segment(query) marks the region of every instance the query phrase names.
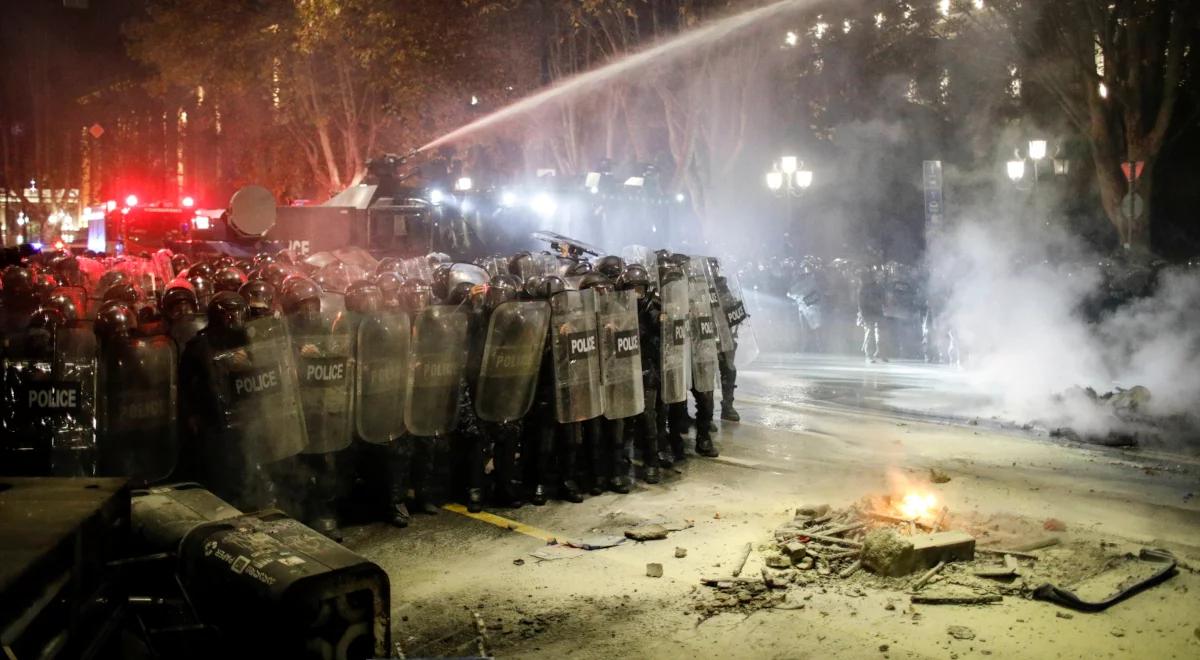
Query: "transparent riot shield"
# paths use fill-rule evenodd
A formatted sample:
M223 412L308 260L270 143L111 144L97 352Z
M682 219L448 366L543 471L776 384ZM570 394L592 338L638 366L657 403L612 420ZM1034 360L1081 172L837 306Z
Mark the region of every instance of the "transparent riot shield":
M689 286L692 338L691 362L692 366L692 387L699 392L710 392L714 390L718 372L718 324L715 318L709 284L701 268L690 266L688 280ZM696 264L698 260L694 259L689 264Z
M722 306L716 282L716 274L714 268L715 259L703 256L692 256L688 266L689 278L698 283L701 279L708 292L707 300L715 330L718 352L727 353L735 350L735 343L732 331Z
M301 405L299 387L292 346L285 324L279 319L263 318L248 322L246 330L246 341L240 346L214 350L208 363L209 375L208 379L218 416L213 422L217 431L231 441L231 445L241 451L244 463L252 465L269 463L298 454L308 445L308 437Z
M604 403L604 416L608 419L622 419L640 414L644 411L645 404L643 392L642 365L637 299L637 293L631 290L621 291L597 290L596 295Z
M600 416L603 412L603 398L597 332L597 322L594 291L590 289L583 291L565 291L555 294L551 299L551 330L550 334L554 361L556 414L558 423L580 422Z
M365 441L378 444L386 443L404 433L404 405L407 390L411 331L411 321L406 313L387 313L364 318L359 325L356 346L355 416L357 433Z
M740 367L747 366L758 359L760 352L753 324L748 311L739 275L735 273L730 273L722 277L716 277L718 297L721 302L721 308L731 330L737 351L735 355L735 366Z
M96 476L96 433L97 353L95 338L90 325L81 323L55 329L33 328L18 338L10 338L4 352L2 431L5 468L9 473L33 476Z
M661 374L660 397L665 404L678 403L686 400L691 381L691 373L690 342L691 330L689 326L690 310L689 283L685 278L665 280L660 287L660 292L663 318L661 325Z
M544 301L510 301L495 307L490 316L478 378L475 385L474 400L476 412L480 419L490 422L506 422L520 419L528 412L533 400L550 319L550 306Z
M102 349L100 376L100 409L99 458L101 474L130 477L140 484L148 484L165 479L174 471L179 453L177 416L178 392L178 355L174 341L165 334L147 337L132 337L109 342Z
M466 368L468 349L468 316L453 306L435 305L426 308L414 316L407 399L404 408L405 425L412 435L423 437L437 436L453 431L458 422L459 404Z
M303 453L316 454L337 451L348 447L351 441L354 368L351 352L352 335L346 324L336 323L330 314L322 314L316 318L299 316L288 319L307 434L308 444Z

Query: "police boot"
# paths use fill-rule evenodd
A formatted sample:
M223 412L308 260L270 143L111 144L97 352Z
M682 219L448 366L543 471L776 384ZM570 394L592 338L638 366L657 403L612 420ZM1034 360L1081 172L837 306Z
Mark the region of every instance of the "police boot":
M312 498L309 507L310 527L334 541L341 542L342 537L335 511L336 487L336 475L331 454L322 454L314 457L316 462L314 466Z
M406 500L406 490L402 487L397 488L394 484L389 490L388 513L391 524L397 527L403 528L408 526L411 521L411 515L407 507Z
M564 430L564 434L560 462L561 481L559 489L559 498L575 503L583 502L583 497L575 478L577 471L577 461L582 442L582 423L574 423L568 425Z
M482 511L483 507L483 490L480 488L469 488L467 495L467 510L472 513L478 513Z
M713 458L720 455L714 445L710 433L698 432L695 443L696 453L701 456Z
M519 473L516 459L518 452L519 432L518 427L501 427L494 446L494 458L495 462L493 500L498 506L516 508L522 506L523 502L520 493Z
M590 494L594 496L603 494L609 473L608 465L605 459L603 432L601 427L602 421L597 419L584 422L584 434L583 438L589 465L587 482Z
M738 422L740 421L740 416L733 406L732 400L723 400L721 404L721 409L720 418L725 421Z
M541 483L535 485L530 496L530 502L536 506L542 506L546 504L548 500L547 487Z

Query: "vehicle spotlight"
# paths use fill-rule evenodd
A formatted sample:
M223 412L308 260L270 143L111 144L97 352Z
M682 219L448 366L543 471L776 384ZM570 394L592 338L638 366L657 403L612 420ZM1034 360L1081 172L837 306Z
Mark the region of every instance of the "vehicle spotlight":
M686 199L684 194L682 193L677 193L675 196L675 201L682 204L685 200Z
M125 199L125 207L133 207L137 206L139 200L137 196L133 194L129 194Z
M445 196L443 192L439 189L433 189L429 191L429 200L431 204L435 205L439 205L443 203Z
M460 177L455 184L455 190L461 192L470 191L473 187L473 180L469 177Z
M506 190L501 193L500 203L502 207L514 207L519 201L517 194L512 191Z
M195 201L193 197L189 196L184 196L181 201L181 205L185 208L190 208L195 205Z
M548 219L554 215L557 209L558 205L555 199L546 192L536 194L531 201L531 207L533 211L544 219Z

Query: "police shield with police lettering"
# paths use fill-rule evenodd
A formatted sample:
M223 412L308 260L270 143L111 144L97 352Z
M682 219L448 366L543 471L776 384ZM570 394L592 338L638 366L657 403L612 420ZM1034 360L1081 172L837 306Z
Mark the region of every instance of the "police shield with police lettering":
M56 312L44 310L34 315L26 332L10 336L3 358L3 409L0 413L0 445L3 449L6 468L11 474L65 476L93 476L96 472L96 438L97 350L95 337L89 324L67 322Z
M299 454L308 444L292 348L286 328L281 321L273 318L263 318L246 323L242 341L234 344L214 346L209 365L209 382L216 404L217 419L205 423L233 443L228 449L238 449L246 464L255 465L273 462Z
M459 402L467 361L468 317L454 306L434 305L425 308L413 317L413 333L407 397L404 408L406 427L413 436L430 437L446 434L454 429L458 422Z
M101 379L100 452L101 469L104 474L132 477L139 484L152 483L166 478L174 471L179 452L177 416L178 391L177 378L178 353L172 338L162 334L150 336L119 336L102 339Z
M476 412L480 419L487 422L508 422L520 419L528 412L533 401L540 363L550 320L550 307L545 301L508 301L499 305L491 312L478 377L475 385L474 400Z
M351 442L352 400L354 379L350 329L343 324L335 324L336 318L329 314L306 311L289 315L288 319L308 440L304 454L320 454L338 451L347 448Z
M580 422L600 416L603 412L603 393L601 383L595 296L592 290L576 291L567 289L551 297L551 338L554 363L556 414L558 423Z
M691 352L692 376L692 387L698 392L705 393L714 392L718 368L718 324L715 318L708 280L705 275L702 259L694 258L688 263L688 279L692 328L692 348Z
M357 434L365 441L376 444L384 444L403 434L405 430L403 408L408 384L411 325L408 314L397 311L387 311L364 319L358 326L356 357L355 415Z
M596 298L600 344L601 366L604 400L604 417L611 420L622 419L641 414L644 409L643 385L637 299L637 293L631 290L617 291L606 289L596 289Z
M686 400L691 381L690 337L692 332L689 327L690 311L689 283L682 274L675 272L664 277L660 286L660 294L662 309L661 374L660 397L664 404L680 403Z

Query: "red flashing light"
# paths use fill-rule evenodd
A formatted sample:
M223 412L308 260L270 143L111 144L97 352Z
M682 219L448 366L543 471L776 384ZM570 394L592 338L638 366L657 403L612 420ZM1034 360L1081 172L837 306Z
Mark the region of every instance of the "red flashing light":
M189 196L184 196L181 201L181 205L185 208L190 208L195 205L195 201L193 197Z
M57 250L61 250L64 248L64 244L62 240L57 240L54 245Z
M117 204L115 200L108 200L105 205L107 211L112 211L116 209Z
M137 206L139 200L137 196L133 194L129 194L125 199L125 206L129 207L133 207Z

